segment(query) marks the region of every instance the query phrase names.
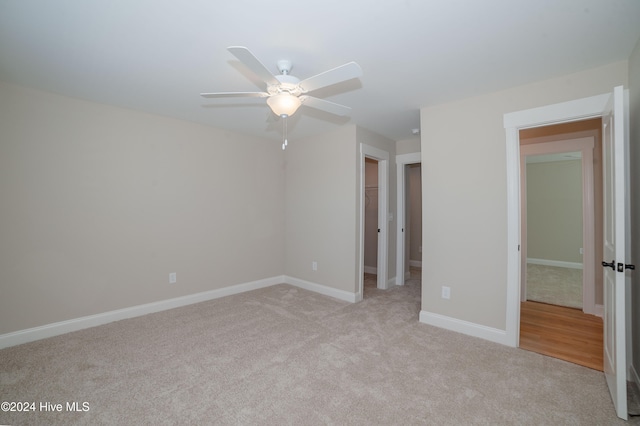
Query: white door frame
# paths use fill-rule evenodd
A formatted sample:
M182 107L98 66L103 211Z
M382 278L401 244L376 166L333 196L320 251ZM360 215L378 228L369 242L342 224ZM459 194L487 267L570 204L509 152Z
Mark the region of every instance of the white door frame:
M595 136L578 138L562 139L547 142L527 144L520 147L521 197L522 202L521 245L522 260L521 265L521 301L526 301L526 278L527 244L526 205L527 205L526 186L526 157L528 156L569 152L581 152L582 190L582 237L583 257L582 278L583 312L592 315L596 315L595 298L595 229L593 151L595 144Z
M507 291L506 322L506 344L517 348L519 344L520 322L520 281L521 277L520 264L521 255L520 250L521 239L520 232L520 206L521 202L520 185L520 157L519 130L593 118L601 117L611 95L609 93L601 95L505 114L503 120L506 133L507 215Z
M358 289L357 300L362 300L364 292L364 226L365 214L364 205L365 177L365 157L371 158L378 161L378 226L379 230L378 237L377 276L377 288L382 289L388 289L388 215L389 207L388 203L389 183L389 152L373 147L360 142L359 162L360 166L359 202L360 206L359 216L360 220L359 239L359 250L360 256L358 268Z
M405 166L409 164L421 164L421 152L398 155L396 156L397 182L397 241L396 264L396 285L404 285L405 281L405 235L404 228L405 230L406 184L406 180Z

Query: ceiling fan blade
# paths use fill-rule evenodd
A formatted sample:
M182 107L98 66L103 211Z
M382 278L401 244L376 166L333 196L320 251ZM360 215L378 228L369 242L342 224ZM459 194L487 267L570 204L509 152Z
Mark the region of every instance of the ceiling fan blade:
M352 110L350 107L328 101L318 98L310 96L299 96L302 104L312 108L320 110L341 116L348 116Z
M362 68L355 62L350 62L343 65L306 79L300 82L298 86L301 88L304 93L312 91L348 80L362 76Z
M265 92L215 92L213 93L201 93L200 96L207 98L213 98L234 97L268 97L269 94Z
M241 46L232 46L227 49L231 53L237 58L254 73L269 85L277 85L280 83L271 72L245 47Z

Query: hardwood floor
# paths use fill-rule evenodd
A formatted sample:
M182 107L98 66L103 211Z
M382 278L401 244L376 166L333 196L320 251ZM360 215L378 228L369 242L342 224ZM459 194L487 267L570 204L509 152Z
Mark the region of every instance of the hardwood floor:
M541 303L528 301L521 303L520 338L520 348L532 351L588 367L599 371L603 371L603 323L602 318L596 316L584 314L581 310Z

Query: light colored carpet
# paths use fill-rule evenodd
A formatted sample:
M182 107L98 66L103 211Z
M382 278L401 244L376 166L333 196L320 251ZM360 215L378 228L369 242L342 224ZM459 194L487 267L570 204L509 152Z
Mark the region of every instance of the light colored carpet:
M0 424L97 424L334 425L425 424L444 425L609 425L626 423L616 418L602 373L542 355L497 344L419 323L420 280L408 280L407 285L386 291L369 288L362 303L350 304L284 284L75 332L6 349L0 350L0 401L88 402L89 412L0 412Z
M582 309L583 305L583 296L582 269L577 269L567 268L533 264L527 264L527 300L569 307Z

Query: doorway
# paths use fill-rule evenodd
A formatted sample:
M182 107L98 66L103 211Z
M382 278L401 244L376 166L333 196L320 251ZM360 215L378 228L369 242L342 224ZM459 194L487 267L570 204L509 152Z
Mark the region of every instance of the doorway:
M525 167L521 168L523 189L522 204L522 299L583 310L588 310L582 298L593 288L593 280L586 280L588 274L584 274L583 270L592 268L586 266L583 260L585 241L592 233L585 234L583 228L589 229L585 219L583 190L582 167L589 167L589 162L583 160L581 151L547 154L525 155L521 146L521 153Z
M358 292L356 296L356 301L362 300L364 293L365 263L365 235L367 198L377 197L377 224L375 241L377 249L375 270L376 274L376 288L384 290L388 289L388 209L388 198L389 152L361 143L359 161L360 168L359 181L359 235L359 264L357 269L358 283ZM377 188L366 188L366 173L367 163L372 164L377 163Z
M596 260L602 257L602 169L601 118L586 120L528 129L520 131L521 255L521 301L531 300L582 309L585 313L602 316L603 305L602 276L597 273L599 264Z
M539 128L556 124L567 124L592 119L600 119L611 97L610 93L596 96L576 100L550 106L510 113L504 115L504 125L506 133L507 175L507 315L505 343L518 348L520 329L521 281L521 208L520 179L520 131L530 129L534 131Z
M405 279L411 278L412 272L415 275L414 271L422 269L422 206L421 173L421 164L419 163L405 165L405 172L406 180L405 185L406 189L405 208L405 265L410 272L405 275Z
M520 131L521 223L521 282L520 347L529 350L599 370L603 368L602 350L603 320L593 315L602 311L602 279L596 287L596 262L596 247L602 247L602 187L596 183L602 182L601 159L601 118L555 125Z
M396 155L397 185L397 226L396 265L396 285L404 285L406 279L411 277L411 260L414 260L414 265L422 265L421 240L422 209L421 190L421 152ZM413 208L418 202L420 211L417 219L411 220L412 217L416 218L416 213L411 214L411 194L417 192L421 199L414 198ZM420 234L412 239L411 234L415 235L417 230ZM412 240L414 249L413 257L411 252ZM418 173L419 180L414 179ZM420 221L418 230L418 222Z
M607 264L603 261L602 268L611 266L611 270L603 268L603 275L607 278L603 309L604 331L604 368L607 384L618 416L627 420L626 380L630 365L630 318L628 305L630 294L629 276L624 274L624 270L629 241L625 236L629 226L628 193L625 189L629 183L627 155L629 143L628 136L628 93L623 86L617 86L609 93L505 114L503 122L506 134L507 180L507 318L504 342L517 348L520 334L520 265L521 261L520 220L520 176L519 133L520 129L540 127L556 123L566 123L600 117L603 121L603 206L605 211L603 225L604 234L603 247L607 258L618 259L618 273L616 273L615 260Z
M366 291L372 288L377 288L378 240L378 218L379 214L378 197L378 162L376 159L365 157L364 190L364 285L363 290Z

